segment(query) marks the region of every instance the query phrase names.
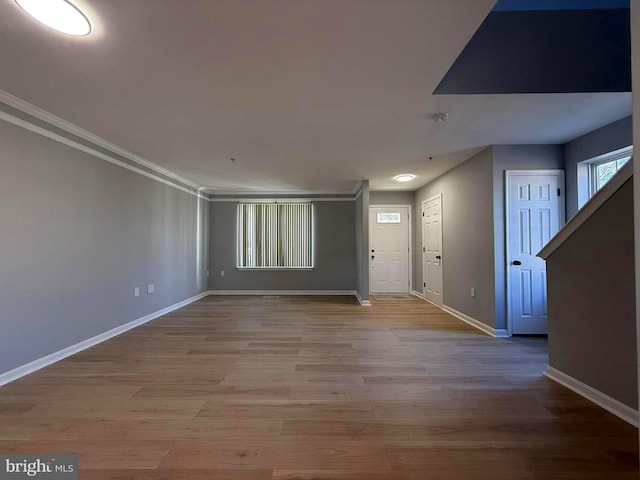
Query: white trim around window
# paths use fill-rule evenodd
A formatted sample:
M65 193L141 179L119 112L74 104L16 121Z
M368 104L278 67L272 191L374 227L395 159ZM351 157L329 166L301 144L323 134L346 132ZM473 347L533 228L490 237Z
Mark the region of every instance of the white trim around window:
M610 153L597 160L589 161L589 192L591 197L609 181L617 172L631 157L634 149L630 146Z

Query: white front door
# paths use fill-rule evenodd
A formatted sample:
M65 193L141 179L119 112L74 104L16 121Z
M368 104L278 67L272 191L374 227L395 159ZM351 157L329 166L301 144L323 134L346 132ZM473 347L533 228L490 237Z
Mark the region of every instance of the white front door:
M370 207L370 284L372 293L409 293L409 207L403 206L391 207Z
M557 232L564 223L564 172L555 170L548 171L508 171L506 177L507 207L507 272L509 292L509 317L512 334L547 334L547 297L546 262L536 255Z
M422 203L423 216L422 219L423 259L423 294L425 299L437 305L443 305L442 296L442 205L441 194Z

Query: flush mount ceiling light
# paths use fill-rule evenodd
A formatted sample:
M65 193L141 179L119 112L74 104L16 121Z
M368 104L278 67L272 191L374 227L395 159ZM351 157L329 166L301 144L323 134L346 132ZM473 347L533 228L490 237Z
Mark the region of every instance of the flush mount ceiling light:
M444 112L439 112L432 115L433 122L440 123L447 121L448 117L448 113Z
M88 20L83 13L70 3L65 0L15 0L18 5L27 13L34 18L48 26L54 29L67 34L77 36L87 36L91 31L91 26Z
M414 179L416 176L412 174L402 174L394 177L395 180L399 182L408 182Z

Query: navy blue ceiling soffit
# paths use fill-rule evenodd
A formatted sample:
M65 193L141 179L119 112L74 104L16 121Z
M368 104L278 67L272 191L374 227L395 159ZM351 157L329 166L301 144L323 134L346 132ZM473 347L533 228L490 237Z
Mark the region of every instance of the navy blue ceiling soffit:
M502 0L488 16L435 90L433 94L501 94L534 93L609 92L631 92L631 62L630 17L628 8L602 8L602 5L617 5L624 2L613 0L603 2L596 0L566 0L560 1ZM555 8L540 10L545 5L569 5L586 2L596 8L566 10ZM534 3L539 10L522 10Z
M606 9L630 9L630 0L499 0L491 11L531 11L554 10L583 10Z

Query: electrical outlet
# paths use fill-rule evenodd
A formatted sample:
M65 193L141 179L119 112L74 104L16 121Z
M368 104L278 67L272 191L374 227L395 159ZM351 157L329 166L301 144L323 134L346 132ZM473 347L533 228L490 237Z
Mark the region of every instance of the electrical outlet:
M470 289L470 293L472 298L476 298L476 291L475 287L471 287Z
M134 297L139 297L140 293L140 289L139 287L135 287L134 290Z
M220 276L223 277L225 276L225 274L224 270L221 270L220 272Z
M153 294L154 292L154 284L148 284L147 289L147 293L149 294Z

